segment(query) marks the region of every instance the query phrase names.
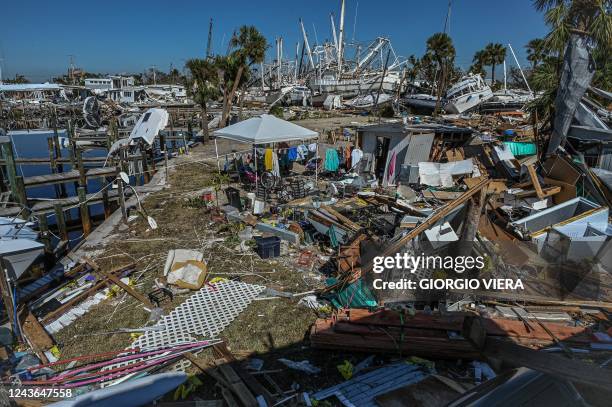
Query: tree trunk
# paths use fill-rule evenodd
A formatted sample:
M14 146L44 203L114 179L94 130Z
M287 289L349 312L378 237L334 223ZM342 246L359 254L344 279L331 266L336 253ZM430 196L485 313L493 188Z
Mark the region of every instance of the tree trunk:
M243 105L243 96L244 96L241 92L241 94L239 97L239 106L238 121L242 121Z
M495 82L495 65L497 64L493 63L492 66L492 71L491 86L493 86Z
M207 114L207 107L206 103L203 103L201 107L201 124L203 136L203 141L208 143L209 139L208 119Z
M434 110L434 116L438 116L437 115L439 111L440 107L441 96L445 80L446 72L446 64L441 63L440 66L441 66L440 71L440 78L438 81L436 104Z
M231 110L233 99L237 89L243 72L244 66L240 66L237 73L230 93L227 99L226 105L223 112L221 121L219 127L221 128L225 126L228 116Z

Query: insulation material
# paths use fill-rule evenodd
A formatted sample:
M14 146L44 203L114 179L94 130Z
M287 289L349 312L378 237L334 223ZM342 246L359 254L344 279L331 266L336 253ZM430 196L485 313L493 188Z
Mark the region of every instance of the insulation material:
M465 159L467 160L456 161L445 163L423 162L419 162L419 172L420 182L425 185L434 186L451 187L454 185L453 176L470 175L474 173L474 165L472 159Z
M497 156L500 161L508 161L515 160L516 158L512 152L511 148L508 145L504 144L500 146L494 146L493 149L495 152Z

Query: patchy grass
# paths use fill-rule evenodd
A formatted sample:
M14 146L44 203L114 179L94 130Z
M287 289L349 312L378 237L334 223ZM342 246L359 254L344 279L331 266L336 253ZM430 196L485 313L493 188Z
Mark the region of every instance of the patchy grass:
M208 265L210 278L217 276L236 279L253 284L259 284L281 291L296 293L312 290L314 285L305 278L307 273L294 266L298 252L293 248L282 258L263 260L252 252L244 253L237 252L236 227L214 220L209 209L188 202L201 190L212 185L216 164L190 162L208 151L210 146L201 146L193 151L190 158L183 159L180 165L170 171L168 188L149 195L143 202L145 211L157 221L158 230L151 230L145 220L140 218L126 226L119 226L103 247L91 253L93 259L105 270L135 262L137 271L132 274L134 288L143 293L150 292L156 278L161 277L168 250L182 248L202 250ZM331 363L333 368L336 357L330 358L326 352L312 351L307 342L308 331L316 316L310 309L297 305L297 298L254 301L220 335L239 359L254 355L265 360L266 368L282 369L288 373L280 380L288 386L293 381L305 380L304 385L311 379L299 372L291 371L276 361L280 356L295 360L311 359L319 368ZM118 295L99 304L72 324L55 335L63 358L126 348L133 340L128 333L102 334L124 328L137 328L145 325L149 315L138 301L119 290ZM165 304L164 309L168 312L186 299L192 293L176 296L172 304ZM212 360L212 352L206 350L198 357L204 362ZM221 203L226 202L222 192L218 195ZM332 376L337 382L340 377L336 371ZM319 375L316 380L332 378Z

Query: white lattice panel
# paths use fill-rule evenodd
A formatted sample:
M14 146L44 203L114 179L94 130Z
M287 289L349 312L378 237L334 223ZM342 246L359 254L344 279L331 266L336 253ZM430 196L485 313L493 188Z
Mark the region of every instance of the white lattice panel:
M266 287L230 281L209 286L205 286L190 297L167 315L159 320L156 326L164 326L165 330L155 331L148 331L133 343L130 348L155 349L167 347L182 343L214 338L242 312L254 298L258 296ZM181 361L175 365L175 370L184 370L191 364L187 361ZM109 369L122 366L128 363L121 363L107 367ZM129 361L133 363L137 361Z

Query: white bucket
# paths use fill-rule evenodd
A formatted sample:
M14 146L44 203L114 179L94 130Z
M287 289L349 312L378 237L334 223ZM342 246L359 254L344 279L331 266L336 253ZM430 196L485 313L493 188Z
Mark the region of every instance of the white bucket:
M266 202L255 199L254 201L253 208L253 212L255 215L262 214L264 211L265 207L265 203Z

